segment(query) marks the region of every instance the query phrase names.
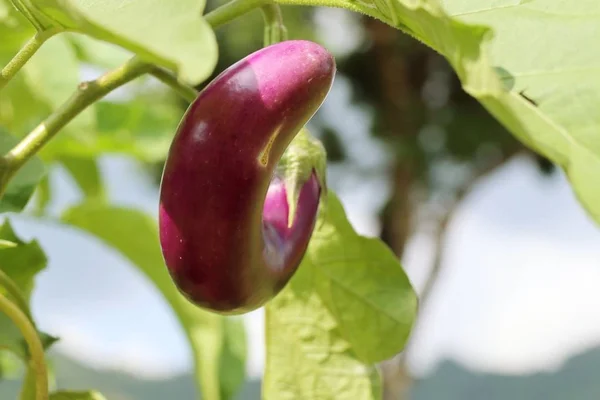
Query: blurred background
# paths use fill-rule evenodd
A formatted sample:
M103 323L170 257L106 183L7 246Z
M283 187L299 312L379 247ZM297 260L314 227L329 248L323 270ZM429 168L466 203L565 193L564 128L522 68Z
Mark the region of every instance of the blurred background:
M457 78L443 58L414 39L372 19L335 9L283 8L290 38L310 39L325 45L337 58L339 71L331 95L309 126L328 148L328 185L339 195L356 230L363 235L380 237L396 252L421 296L421 315L406 352L382 365L387 399L441 400L466 399L599 399L600 383L596 376L600 366L600 231L579 206L561 170L522 146L474 100L462 91ZM174 316L153 286L121 256L90 237L73 230L25 216L12 218L16 232L27 238L37 238L49 257L49 267L39 275L31 306L41 328L61 338L50 354L59 385L73 389L96 388L113 400L193 399L194 389L188 345ZM98 122L107 133L111 128L111 114L134 104L145 123L117 128L141 134L144 150L134 157L116 154L99 159L107 195L115 204L137 207L156 216L160 176L166 149L186 105L157 82L149 81L145 90L127 88L109 97ZM218 31L220 57L217 72L262 46L261 14L254 12ZM244 317L248 335L247 381L238 399L260 399L260 381L264 364L263 313L261 309ZM52 197L43 212L56 215L83 196L65 164L58 163L49 176ZM0 381L0 399L15 398L20 383L16 380ZM82 78L90 79L102 72L102 65L82 65ZM155 102L167 105L157 111Z

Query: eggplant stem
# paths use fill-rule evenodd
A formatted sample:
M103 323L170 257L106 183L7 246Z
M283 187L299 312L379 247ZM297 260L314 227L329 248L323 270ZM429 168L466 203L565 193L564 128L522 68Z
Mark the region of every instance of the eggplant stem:
M264 21L264 45L265 47L279 42L287 40L288 36L287 29L284 24L281 9L279 5L275 3L268 3L261 7L261 9Z
M220 27L230 22L236 18L266 4L269 0L233 0L215 9L204 15L205 21L209 23L213 29Z

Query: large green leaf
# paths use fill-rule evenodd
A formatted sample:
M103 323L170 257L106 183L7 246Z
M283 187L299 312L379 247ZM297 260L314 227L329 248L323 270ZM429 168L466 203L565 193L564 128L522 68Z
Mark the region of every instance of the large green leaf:
M479 96L484 105L522 140L546 155L565 169L580 200L596 220L600 222L600 186L596 184L600 179L600 115L597 111L600 107L600 51L598 45L600 41L600 2L589 0L570 2L558 0L535 0L525 1L499 0L445 0L444 5L449 14L466 23L484 24L493 28L494 36L486 45L491 62L504 85L504 90L496 96Z
M356 234L347 220L342 206L334 194L329 194L326 211L322 214L300 268L281 294L267 305L267 363L264 385L265 399L379 399L381 394L380 379L373 363L390 357L401 351L405 344L416 315L417 299L408 279L394 255L381 241L362 237Z
M164 264L158 240L158 227L153 219L137 210L113 207L96 203L88 203L70 209L63 215L63 221L91 234L121 253L143 272L160 291L171 306L178 318L190 342L196 367L196 380L202 392L204 399L210 400L227 399L221 393L234 393L238 388L232 388L232 380L230 376L225 377L221 376L223 365L237 374L245 363L245 355L241 354L239 341L243 332L234 324L229 323L222 317L202 310L185 299L175 287ZM240 379L233 379L239 385Z
M36 13L40 13L52 20L52 24L68 30L84 33L96 38L117 44L159 64L176 70L181 79L193 84L199 83L211 74L217 62L217 45L212 29L202 17L205 1L193 0L165 1L161 0L130 0L125 2L121 0L96 1L88 0L28 0L29 5Z
M568 1L558 0L366 0L359 1L345 0L277 0L284 4L326 5L345 8L371 15L414 36L446 57L459 76L466 91L477 99L521 141L563 167L567 174L580 201L595 220L600 223L600 143L600 117L597 111L600 106L600 48L597 44L600 40L600 2L593 0Z
M45 169L43 164L37 157L33 157L18 171L9 183L4 194L0 199L0 212L19 212L25 207L33 193L38 182L42 179L45 174ZM3 131L0 126L0 153L3 154L9 151L12 147L18 143L17 139Z

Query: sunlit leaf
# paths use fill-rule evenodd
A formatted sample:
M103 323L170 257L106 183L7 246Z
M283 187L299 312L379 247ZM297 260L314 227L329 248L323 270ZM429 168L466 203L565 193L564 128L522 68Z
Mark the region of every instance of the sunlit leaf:
M356 234L347 220L343 208L332 192L327 199L327 209L322 215L300 268L285 289L267 305L267 362L263 392L266 399L298 399L311 398L344 399L380 399L380 379L373 363L390 357L401 351L405 344L416 315L417 302L415 294L406 275L390 250L379 240L362 237Z
M0 212L17 212L22 210L26 205L33 194L36 186L45 174L45 169L43 164L37 157L33 157L20 169L10 181L3 196L0 199ZM12 147L18 143L18 140L3 131L0 126L0 153L4 154L9 151Z
M217 46L213 31L201 16L204 8L204 1L196 0L163 1L159 0L135 0L124 2L118 0L100 1L28 0L31 7L53 21L53 25L62 27L67 30L81 32L96 38L117 44L163 66L176 70L182 80L195 84L208 77L216 65L217 55Z

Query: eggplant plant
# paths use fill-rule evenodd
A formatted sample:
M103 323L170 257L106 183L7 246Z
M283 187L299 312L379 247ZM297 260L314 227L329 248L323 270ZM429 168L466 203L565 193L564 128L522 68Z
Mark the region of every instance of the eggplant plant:
M336 73L336 62L326 46L306 39L289 40L279 4L340 7L378 19L414 37L446 58L468 93L479 100L517 138L565 169L579 199L593 218L600 221L600 193L593 184L600 174L600 157L591 118L580 124L571 117L600 104L599 86L593 76L553 78L569 71L594 71L596 59L589 51L574 52L572 43L557 41L564 29L557 15L590 15L569 28L582 43L600 13L596 1L575 7L569 2L541 6L534 1L508 7L485 6L462 0L391 1L232 0L207 12L202 0L114 0L98 1L0 0L0 211L3 215L0 237L0 378L20 372L14 365L15 356L24 367L20 400L101 400L103 395L95 391L58 390L46 363L47 351L60 337L42 331L29 304L37 273L48 263L43 247L35 240L25 241L10 220L22 215L76 229L111 247L147 277L171 308L189 344L198 394L208 400L234 399L244 380L246 353L244 329L236 315L265 307L266 361L261 393L264 399L383 399L381 363L403 352L418 311L417 296L398 259L381 240L357 235L347 218L342 203L326 185L326 156L323 144L309 132L309 122L326 101ZM99 158L114 152L142 162L165 162L155 214L116 204L106 192ZM217 30L259 8L264 18L264 47L242 57L209 82L220 58ZM46 207L57 191L50 174L59 168L68 173L84 196L57 214ZM544 29L531 29L535 7L543 9ZM552 51L536 52L546 32L552 33ZM170 96L178 96L189 106L183 115ZM80 75L104 71L95 79L79 82ZM574 58L568 69L561 67L560 58ZM538 79L533 71L552 78ZM147 78L161 81L160 89ZM586 107L571 108L584 100Z

